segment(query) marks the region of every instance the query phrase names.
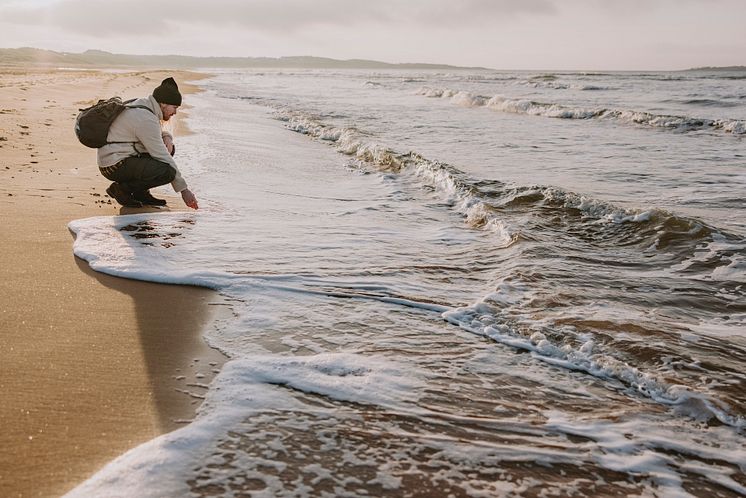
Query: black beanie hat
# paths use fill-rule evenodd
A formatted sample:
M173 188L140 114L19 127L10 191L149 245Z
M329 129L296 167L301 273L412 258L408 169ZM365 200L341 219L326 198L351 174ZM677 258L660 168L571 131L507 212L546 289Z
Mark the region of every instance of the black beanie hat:
M173 78L170 77L163 80L159 86L153 91L153 95L156 101L163 104L168 104L178 106L180 106L182 101L182 97L178 89L177 84Z

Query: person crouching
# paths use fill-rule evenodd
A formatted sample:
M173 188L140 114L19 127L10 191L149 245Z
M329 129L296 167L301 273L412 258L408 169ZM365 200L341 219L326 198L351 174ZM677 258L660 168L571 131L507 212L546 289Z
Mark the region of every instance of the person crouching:
M138 99L128 104L136 107L127 108L116 117L109 129L106 145L98 149L97 161L101 174L113 183L106 189L106 193L120 204L127 207L156 206L165 206L167 201L151 196L149 189L170 183L175 191L180 193L185 204L194 209L198 209L197 199L187 186L172 156L175 152L172 136L161 128L161 123L169 120L177 111L182 102L182 98L175 80L170 77L163 80L150 96Z

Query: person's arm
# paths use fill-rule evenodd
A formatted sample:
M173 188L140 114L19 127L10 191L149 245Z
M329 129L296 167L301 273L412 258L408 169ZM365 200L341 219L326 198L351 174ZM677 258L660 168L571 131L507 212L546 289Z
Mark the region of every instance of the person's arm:
M198 205L196 197L188 188L181 191L182 198L187 206L196 210L198 209ZM173 158L175 152L175 147L172 135L166 131L162 131L162 138L167 150Z
M187 188L187 184L181 175L179 170L174 160L169 153L163 140L159 120L148 111L144 110L137 110L142 113L148 113L148 116L141 120L134 128L135 135L138 140L145 148L147 153L157 160L171 165L176 170L176 175L171 184L174 190L179 193Z
M147 113L147 115L141 117L134 128L135 135L138 140L144 147L150 156L162 162L168 163L176 169L178 169L173 159L170 155L167 149L163 139L159 122L157 118L149 111L137 109L142 114Z
M196 210L198 209L198 205L196 197L188 188L181 191L182 198L187 206ZM173 137L170 133L166 131L162 131L162 138L165 146L170 155L173 157L175 153L175 146L173 141Z
M173 136L167 131L162 131L162 138L168 152L173 157L175 153L175 145L173 140Z

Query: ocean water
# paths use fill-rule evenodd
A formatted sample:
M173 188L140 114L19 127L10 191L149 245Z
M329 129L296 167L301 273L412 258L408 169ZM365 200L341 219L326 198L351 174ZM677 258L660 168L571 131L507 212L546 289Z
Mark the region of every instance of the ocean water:
M201 83L205 91L189 98L192 135L179 140L179 162L200 200L201 210L74 220L75 252L96 270L125 277L214 288L224 296L232 311L207 330L206 340L231 358L208 388L205 401L191 424L127 452L69 494L73 496L734 496L746 495L746 84L744 73L575 73L296 70L292 71L224 71Z

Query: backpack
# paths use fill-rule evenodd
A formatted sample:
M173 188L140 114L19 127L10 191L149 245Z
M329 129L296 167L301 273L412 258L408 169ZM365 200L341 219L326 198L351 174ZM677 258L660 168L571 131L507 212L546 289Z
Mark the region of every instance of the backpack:
M132 99L124 102L118 97L113 97L107 100L100 100L93 106L80 110L75 123L75 132L80 142L84 145L91 148L100 148L110 143L132 143L130 142L111 142L107 141L109 129L114 120L127 108L140 108L145 109L154 114L152 110L148 107L140 105L126 105L136 99Z

